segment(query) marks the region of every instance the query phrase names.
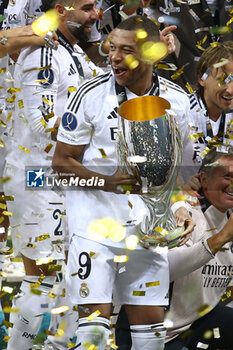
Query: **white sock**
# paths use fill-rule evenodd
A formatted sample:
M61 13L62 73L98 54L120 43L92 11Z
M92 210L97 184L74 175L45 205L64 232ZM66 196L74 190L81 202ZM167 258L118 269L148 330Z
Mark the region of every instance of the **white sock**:
M130 326L131 332L132 341L133 349L136 350L163 350L164 348L164 343L166 334L166 330L164 327L163 323L155 323L157 324L145 325L134 325Z
M38 289L42 292L41 295L31 293L30 284L38 281L39 277L37 276L25 276L20 288L19 296L14 299L13 302L12 308L19 309L19 313L10 313L10 320L13 324L13 327L10 332L10 338L8 342L7 350L28 350L32 348L34 340L40 327L43 317L43 313L47 310L40 305L48 303L48 299L47 295L51 290L55 281L55 277L51 276L45 277Z
M88 347L84 347L85 342L98 346L98 350L104 350L108 339L110 334L110 322L108 319L101 317L96 317L95 319L91 321L87 321L87 319L85 318L80 318L79 320L79 324L77 332L77 338L76 345L78 349L79 350L86 350L87 348Z
M57 315L51 315L51 321L49 329L52 333L56 333L60 323L65 321L66 327L65 332L63 336L58 337L49 335L46 340L44 346L45 344L45 350L49 349L49 345L52 345L52 348L59 350L67 350L67 343L72 341L72 339L77 329L79 316L77 311L73 311L73 305L70 300L70 297L67 291L65 277L60 284L57 292L57 296L55 300L55 308L62 306L69 306L69 310L64 313L63 316ZM62 293L65 288L65 297L61 297Z

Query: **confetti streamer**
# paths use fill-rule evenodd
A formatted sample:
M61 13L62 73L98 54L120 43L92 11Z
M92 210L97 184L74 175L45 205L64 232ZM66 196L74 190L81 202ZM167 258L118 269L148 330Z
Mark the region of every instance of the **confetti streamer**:
M127 262L129 259L130 258L126 255L123 255L119 256L114 256L113 262L114 261L116 263L120 263Z
M101 314L102 313L98 310L96 310L96 311L87 317L87 321L89 322L93 320Z
M70 86L68 89L69 93L71 93L77 91L77 88L73 86Z
M51 143L49 143L44 150L44 152L49 153L53 146L53 144Z
M102 156L102 158L107 158L107 156L104 150L105 149L100 148L99 150Z
M24 152L29 154L32 152L30 150L25 147L21 145L19 145L19 149L23 150Z
M133 296L145 296L146 294L146 292L144 291L133 291Z
M158 281L153 281L155 282L150 282L146 283L146 287L148 287L159 286L160 284L160 282Z

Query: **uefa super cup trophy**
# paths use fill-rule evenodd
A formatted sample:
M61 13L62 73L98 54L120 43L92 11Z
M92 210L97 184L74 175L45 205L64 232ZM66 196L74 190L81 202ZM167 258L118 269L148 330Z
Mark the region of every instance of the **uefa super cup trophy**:
M178 244L180 236L185 229L182 227L177 228L176 221L170 209L170 199L174 184L177 177L182 158L182 140L174 118L175 113L170 110L170 103L166 100L162 98L154 96L145 96L129 100L121 104L118 110L120 116L119 121L119 127L117 145L118 160L120 169L124 172L133 173L137 177L142 189L141 197L148 209L148 213L145 217L141 225L137 230L141 244L147 247L155 245L172 247Z

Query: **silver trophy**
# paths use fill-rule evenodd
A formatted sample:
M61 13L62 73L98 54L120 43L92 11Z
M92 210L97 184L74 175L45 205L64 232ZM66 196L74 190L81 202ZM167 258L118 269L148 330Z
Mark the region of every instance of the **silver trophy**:
M174 118L175 113L170 110L170 103L166 100L162 98L154 96L145 96L129 100L121 104L118 110L119 115L123 118L119 118L119 127L117 143L117 150L119 166L121 171L130 173L135 175L142 189L141 197L148 209L148 213L137 231L141 244L146 247L153 246L168 246L169 248L177 245L184 228L176 226L176 221L170 209L170 199L179 170L182 158L182 139Z

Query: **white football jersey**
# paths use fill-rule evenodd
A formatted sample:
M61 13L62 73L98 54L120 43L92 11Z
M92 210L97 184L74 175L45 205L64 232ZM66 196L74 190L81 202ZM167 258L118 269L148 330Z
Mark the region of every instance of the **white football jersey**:
M41 4L42 6L41 0L9 0L8 6L5 10L4 13L6 17L3 23L2 29L4 30L26 25L30 24L37 18L43 14L43 13L41 9Z
M75 92L84 79L88 79L103 71L92 63L90 61L80 47L76 45L70 52L65 45L69 45L65 37L61 36L61 42L56 51L45 47L28 47L22 51L16 64L15 73L15 86L22 91L16 93L16 109L14 119L14 133L11 139L11 150L7 157L7 162L21 168L27 164L31 165L36 164L46 165L51 163L55 143L51 139L51 132L54 126L57 117L62 117L65 105L69 95ZM46 148L49 144L53 146L50 151Z
M58 133L58 140L64 143L75 145L87 145L83 155L82 164L89 169L98 173L108 175L112 175L116 172L118 165L116 150L116 138L118 130L118 103L115 88L115 79L111 72L95 78L82 85L72 98L69 99ZM87 234L90 223L98 219L109 217L126 227L127 234L135 233L135 226L141 222L145 214L146 209L141 199L138 195L131 194L128 196L124 194L117 194L100 190L82 190L81 188L75 191L67 191L67 212L70 234L76 234L88 238ZM172 108L177 114L177 120L181 127L185 139L186 136L185 131L187 130L189 105L189 100L187 96L180 87L159 77L159 96L167 99L171 104ZM104 240L104 244L121 247L125 244L121 242L114 242L108 238ZM128 100L138 96L126 89ZM103 150L106 156L107 157L103 157ZM94 207L94 211L89 209Z

